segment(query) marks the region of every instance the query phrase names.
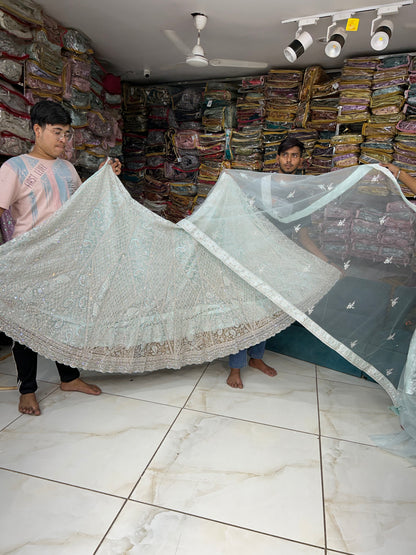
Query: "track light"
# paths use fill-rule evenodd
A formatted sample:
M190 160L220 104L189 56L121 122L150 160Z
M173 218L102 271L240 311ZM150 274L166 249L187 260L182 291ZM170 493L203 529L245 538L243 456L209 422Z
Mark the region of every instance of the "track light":
M296 34L296 38L284 49L284 55L287 60L292 63L296 61L313 43L312 37L309 32L303 31L299 28Z
M382 20L372 34L371 41L370 43L372 48L377 51L381 51L387 48L390 39L392 35L393 29L393 25L392 21L388 20Z
M335 58L339 56L344 45L347 35L347 33L343 27L336 27L333 32L330 36L326 45L325 50L326 55L331 58Z
M295 62L311 45L313 41L312 36L307 32L302 32L302 26L315 24L322 18L332 17L332 25L328 26L326 40L327 44L325 50L326 55L332 58L338 57L347 37L346 31L357 31L359 20L356 15L362 12L376 11L377 17L372 21L371 30L371 47L375 50L380 51L385 49L388 45L393 32L393 22L389 19L383 19L399 12L399 9L414 3L414 0L401 0L390 4L365 6L343 11L323 13L305 17L288 19L281 22L281 24L298 22L298 29L295 39L284 50L284 55L289 62ZM345 27L337 27L339 21L347 19L347 23Z

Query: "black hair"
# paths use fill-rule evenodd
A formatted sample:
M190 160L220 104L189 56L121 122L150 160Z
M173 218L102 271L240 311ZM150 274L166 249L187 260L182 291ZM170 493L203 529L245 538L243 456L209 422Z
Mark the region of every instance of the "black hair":
M35 124L39 125L43 128L48 124L54 125L58 124L65 125L70 125L72 121L70 113L60 104L56 102L47 100L41 100L31 108L30 113L32 129Z
M291 148L296 147L300 149L301 158L305 150L305 147L303 143L298 139L294 137L287 137L287 138L283 140L280 144L278 148L278 154L279 156Z

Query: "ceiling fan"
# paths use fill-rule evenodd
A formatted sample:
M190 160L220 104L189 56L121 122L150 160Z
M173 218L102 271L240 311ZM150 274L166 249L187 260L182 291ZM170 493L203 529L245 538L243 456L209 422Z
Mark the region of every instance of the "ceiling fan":
M191 66L198 67L205 67L209 65L217 67L239 67L243 68L264 69L269 65L264 62L255 62L230 59L221 59L217 58L208 60L201 45L200 38L201 31L205 28L208 18L207 16L201 13L192 13L193 21L195 27L197 31L197 42L191 50L185 42L172 30L164 30L165 36L182 52L186 55L185 63Z

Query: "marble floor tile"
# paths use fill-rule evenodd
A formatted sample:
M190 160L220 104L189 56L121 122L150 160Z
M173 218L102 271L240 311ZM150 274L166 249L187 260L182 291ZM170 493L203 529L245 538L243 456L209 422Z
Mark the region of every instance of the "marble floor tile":
M317 366L317 375L318 379L327 379L333 381L338 381L349 384L367 387L376 388L380 388L381 386L375 382L369 380L361 377L351 375L346 373L333 370L321 366Z
M58 390L46 398L42 407L43 414L38 417L24 415L2 431L2 448L0 452L0 466L5 468L117 495L127 496L130 492L178 413L178 409L143 401L108 395L92 396L74 392L64 392Z
M185 407L192 409L264 423L312 433L318 433L318 419L316 385L315 378L285 371L280 371L276 377L270 377L257 370L250 368L243 369L241 374L244 386L243 390L229 387L225 382L228 375L228 364L224 361L218 361L210 364Z
M123 500L113 497L11 472L0 470L0 483L2 514L0 521L0 552L5 554L58 555L85 555L93 553L122 506Z
M83 373L84 378L88 381L98 385L104 392L117 395L138 399L181 407L183 406L208 364L204 364L185 367L179 370L161 370L146 374L103 374L87 372Z
M371 436L377 434L388 434L401 431L399 419L390 409L392 402L389 396L380 386L373 388L359 386L354 386L345 383L326 380L318 380L318 390L321 431L322 435L346 440L365 443L374 445Z
M167 510L129 501L123 509L96 555L158 555L215 555L263 555L323 555L325 551L321 549L277 538L203 519Z
M299 374L311 377L315 377L315 364L302 360L293 358L285 355L268 350L266 350L264 358L266 362L272 366L278 371L284 371L289 372L292 374Z
M187 410L183 410L132 494L132 499L242 527L322 547L323 543L323 517L318 438L312 435L234 419L203 414Z
M331 439L323 438L322 445L324 476L324 489L326 512L326 524L329 549L343 551L359 555L414 555L416 542L416 468L410 466L406 459L393 455L375 447Z

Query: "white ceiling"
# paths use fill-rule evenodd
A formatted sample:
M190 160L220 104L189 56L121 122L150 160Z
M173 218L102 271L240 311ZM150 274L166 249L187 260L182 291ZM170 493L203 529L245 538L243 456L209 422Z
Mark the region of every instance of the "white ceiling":
M326 37L326 31L331 22L331 17L321 18L318 23L304 28L311 33L316 41L294 65L287 62L283 55L283 49L293 40L298 23L281 24L283 20L367 7L387 5L395 3L391 0L371 1L347 0L313 0L292 2L288 0L37 0L46 13L63 25L83 31L91 39L97 58L107 62L107 68L131 81L151 83L240 76L266 72L273 67L304 67L317 63L326 68L342 67L343 59L350 56L375 55L369 46L371 21L377 15L374 10L359 13L354 16L360 18L358 31L348 33L347 41L340 57L334 60L324 56L324 44L317 42L318 38ZM163 29L173 29L190 48L196 43L196 34L191 15L194 11L208 15L208 22L200 37L207 58L227 58L267 62L267 70L257 71L244 69L207 67L202 69L191 67L183 63L185 56L164 36ZM391 17L395 27L389 46L382 54L416 51L416 4L401 7L399 13ZM148 67L151 73L150 79L145 80L142 73Z

